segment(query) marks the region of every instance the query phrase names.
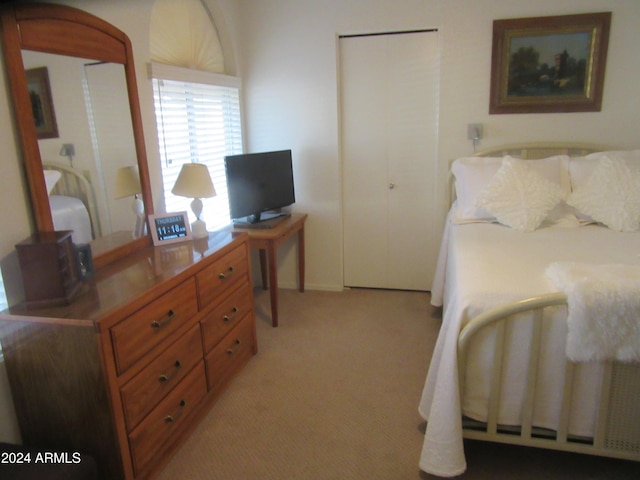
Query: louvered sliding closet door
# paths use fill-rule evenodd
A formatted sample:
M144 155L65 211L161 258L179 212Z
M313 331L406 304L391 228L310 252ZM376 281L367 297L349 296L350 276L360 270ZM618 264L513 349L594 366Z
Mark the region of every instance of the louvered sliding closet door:
M430 290L439 242L439 235L431 226L434 216L438 105L438 70L437 31L340 37L341 101L341 133L343 172L344 270L345 286L418 290Z

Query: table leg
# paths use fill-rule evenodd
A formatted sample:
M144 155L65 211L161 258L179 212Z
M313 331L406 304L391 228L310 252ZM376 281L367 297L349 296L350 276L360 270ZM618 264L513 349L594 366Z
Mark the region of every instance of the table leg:
M266 252L263 248L259 250L261 277L263 290L268 290L267 269L268 269Z
M300 229L298 233L298 270L299 280L298 278L299 286L299 292L305 292L305 249L304 228L304 224Z
M267 250L268 258L268 266L270 290L270 295L272 319L272 327L278 327L278 293L277 270L278 267L276 259L276 247L270 244Z

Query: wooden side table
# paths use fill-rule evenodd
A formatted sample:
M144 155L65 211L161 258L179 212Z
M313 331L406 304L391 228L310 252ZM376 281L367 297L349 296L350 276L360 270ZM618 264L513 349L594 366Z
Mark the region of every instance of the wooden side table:
M305 267L304 226L307 214L293 214L270 228L247 228L233 227L233 232L248 232L250 249L259 249L261 274L263 289L268 289L270 284L270 298L272 322L273 327L278 327L278 305L277 258L276 251L278 246L297 233L298 249L298 288L300 292L304 292Z

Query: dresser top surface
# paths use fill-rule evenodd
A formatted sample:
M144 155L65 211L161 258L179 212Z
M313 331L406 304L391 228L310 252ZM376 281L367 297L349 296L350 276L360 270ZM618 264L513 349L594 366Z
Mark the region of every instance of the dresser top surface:
M246 241L248 235L231 233L227 231L210 232L206 238L155 247L151 246L140 250L116 262L107 265L96 271L93 277L85 281L80 291L70 304L43 308L30 307L23 303L15 305L0 313L0 320L59 322L70 322L89 326L124 307L136 308L137 303L169 290L182 281Z

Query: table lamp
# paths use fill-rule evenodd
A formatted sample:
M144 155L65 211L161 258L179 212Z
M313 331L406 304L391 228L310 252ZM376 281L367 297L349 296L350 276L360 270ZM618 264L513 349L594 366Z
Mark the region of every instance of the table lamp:
M133 200L131 208L136 217L136 221L133 233L133 238L138 238L142 235L144 227L144 205L139 196L141 192L141 186L138 172L136 167L132 166L126 166L118 169L116 173L114 198L118 199L133 196Z
M203 206L201 198L208 198L216 195L215 189L210 176L208 168L206 165L198 163L188 163L183 165L171 193L175 195L192 198L191 207L196 219L191 225L192 234L193 238L202 238L208 236L206 228L206 224L201 218Z

